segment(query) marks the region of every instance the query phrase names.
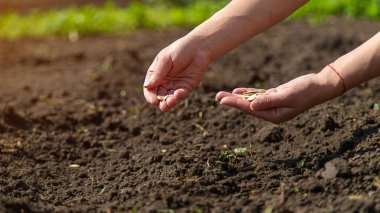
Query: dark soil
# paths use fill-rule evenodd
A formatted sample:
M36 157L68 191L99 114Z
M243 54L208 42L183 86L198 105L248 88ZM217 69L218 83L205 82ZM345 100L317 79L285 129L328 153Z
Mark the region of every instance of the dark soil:
M118 37L89 37L80 39L77 43L71 43L66 39L34 40L0 43L0 212L49 212L54 211L95 212L224 212L380 212L380 139L380 112L373 109L373 104L380 101L380 79L373 80L328 103L319 106L282 125L274 125L246 115L239 111L217 104L213 99L215 92L241 86L253 86L264 83L268 89L302 74L319 71L324 65L357 46L376 33L379 24L374 22L335 19L315 27L303 22L284 23L259 36L212 64L201 87L182 103L180 108L165 114L145 103L141 87L146 70L159 50L185 33L186 30L166 32L144 32ZM247 147L247 152L234 157L234 148Z

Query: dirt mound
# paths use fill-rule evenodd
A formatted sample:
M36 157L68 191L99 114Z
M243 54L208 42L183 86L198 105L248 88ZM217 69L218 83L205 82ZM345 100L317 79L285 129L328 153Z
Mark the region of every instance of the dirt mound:
M147 68L157 52L187 31L163 32L142 32L132 35L117 37L85 37L75 44L63 39L38 40L0 43L0 110L0 211L17 212L83 211L180 212L281 212L380 212L380 160L380 120L379 111L373 110L373 104L380 101L379 78L367 83L328 103L319 106L284 124L275 125L247 116L239 111L218 105L214 100L215 92L241 86L263 85L272 87L303 74L320 71L322 66L355 47L376 33L378 23L337 19L312 27L304 22L284 23L261 35L212 64L201 87L172 112L165 114L146 104L143 98L141 86Z

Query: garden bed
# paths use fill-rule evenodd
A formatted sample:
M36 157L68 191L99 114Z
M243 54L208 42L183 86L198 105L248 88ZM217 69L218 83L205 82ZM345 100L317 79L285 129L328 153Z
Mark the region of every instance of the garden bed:
M380 80L376 79L359 87L332 101L314 108L292 120L280 125L274 125L246 115L240 111L219 105L213 98L218 90L231 90L236 87L255 86L274 87L302 74L319 71L326 64L359 45L377 32L379 23L336 18L316 26L301 21L284 23L257 37L212 64L201 87L170 113L163 113L145 102L142 92L142 85L146 70L159 50L186 33L186 30L155 32L143 30L131 35L112 37L86 37L72 43L68 39L26 40L0 43L0 211L48 212L69 210L75 212L91 211L172 212L308 212L369 212L380 211L380 182L378 178L380 167L380 111L374 110L373 105L380 101Z

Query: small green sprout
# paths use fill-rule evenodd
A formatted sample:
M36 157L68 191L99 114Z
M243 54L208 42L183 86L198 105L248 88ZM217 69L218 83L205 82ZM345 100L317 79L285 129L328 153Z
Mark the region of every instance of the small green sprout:
M125 97L127 94L126 90L121 90L120 93L120 97Z
M172 209L168 209L166 210L160 210L157 212L162 213L174 213L176 212Z
M233 155L228 153L228 151L224 151L224 152L220 154L219 159L219 160L223 162L227 162L232 161L230 160L234 157Z
M304 168L306 160L304 159L302 160L297 163L297 167L300 168Z
M77 130L77 132L83 133L87 133L88 131L88 129L84 126L80 126Z
M242 147L240 148L236 148L235 147L234 152L237 156L242 154L246 152L247 152L247 148Z
M298 187L294 187L293 190L294 193L298 193L299 192L299 188Z
M195 208L197 209L193 209L192 212L195 213L203 213L203 210L200 208Z
M375 103L373 107L373 108L375 111L379 111L380 109L380 103Z
M138 207L134 207L131 209L131 213L138 213L140 208Z

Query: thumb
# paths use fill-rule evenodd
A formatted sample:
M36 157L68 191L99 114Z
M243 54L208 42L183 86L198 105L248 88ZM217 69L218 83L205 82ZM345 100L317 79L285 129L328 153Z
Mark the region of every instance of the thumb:
M170 56L164 55L162 56L157 56L156 60L155 61L149 69L144 83L144 87L151 89L159 86L163 81L169 72L172 68L173 63Z
M259 111L283 106L282 105L282 103L284 98L276 91L272 91L268 93L267 93L262 96L258 97L258 98L251 102L250 106L251 110L255 111Z

